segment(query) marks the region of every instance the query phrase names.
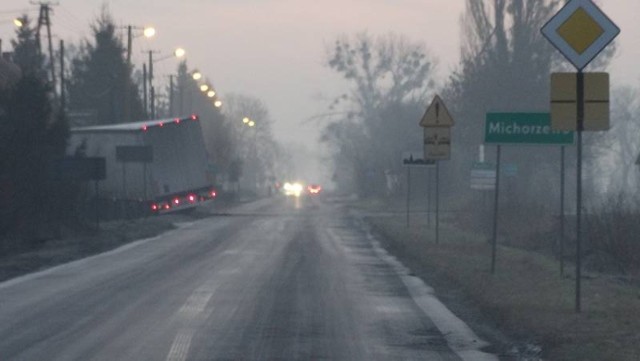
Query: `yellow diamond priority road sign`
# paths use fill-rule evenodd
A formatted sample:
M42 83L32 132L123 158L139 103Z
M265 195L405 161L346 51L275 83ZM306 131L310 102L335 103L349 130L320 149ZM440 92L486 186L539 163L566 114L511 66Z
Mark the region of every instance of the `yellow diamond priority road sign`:
M579 71L585 68L621 31L591 0L570 0L540 31Z

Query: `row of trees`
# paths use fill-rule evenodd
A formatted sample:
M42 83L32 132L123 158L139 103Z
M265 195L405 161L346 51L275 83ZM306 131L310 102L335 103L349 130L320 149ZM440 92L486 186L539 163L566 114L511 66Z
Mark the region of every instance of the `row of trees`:
M349 92L340 96L329 105L329 118L321 138L333 152L335 179L340 187L378 194L385 188L384 172L400 174L400 154L404 151L422 147L421 132L417 124L426 106L436 91L441 94L457 121L453 134L452 161L443 163L444 172L450 179L448 187L471 197L468 174L472 164L478 157L478 150L483 141L485 114L489 111L527 111L548 109L549 75L552 71L568 70L565 62L540 34L540 28L562 5L563 1L468 0L462 19L461 62L444 83L436 84L435 59L429 55L424 45L401 36L389 35L377 38L367 34L338 39L328 51L326 65L349 83ZM559 165L559 150L541 147L534 152L521 148L510 148L505 154L505 162L517 162L519 175L529 182L517 182L511 189L516 197L508 197L516 203L524 200L545 204L551 203L542 194L552 194L559 186L555 180ZM631 89L617 89L612 108L615 128L605 136L593 134L588 141L588 154L598 167L596 172L611 162L594 160L610 158L614 154L624 153L627 159L633 158L637 146L635 141L618 142L617 134L632 136L633 121L636 97ZM610 61L616 46L597 58L591 69L601 69ZM592 189L610 188L611 181L592 178ZM627 168L617 170L628 183L636 176ZM375 183L378 188L358 187L358 185Z
M389 185L389 174L402 178L400 156L402 152L422 147L422 131L417 125L434 92L438 91L453 114L456 124L452 130L452 156L450 161L441 162L441 191L450 209L461 212L459 219L472 219L476 225L491 225L486 215L489 210L482 207L483 193L470 189L470 172L473 162L478 160L479 147L483 143L485 114L490 111L543 111L549 107L549 74L553 71L571 71L566 62L540 34L540 28L565 2L558 0L523 1L513 0L467 0L462 20L461 61L443 84L435 84L434 61L422 45L397 36L375 38L366 34L338 40L328 51L326 65L348 82L350 91L330 104L331 116L322 137L332 151L335 177L338 187L348 192L358 192L361 196L385 194ZM585 199L592 214L611 208L611 200L630 199L629 195L636 196L640 179L636 163L640 149L640 106L637 90L629 87L613 87L611 109L612 127L609 132L585 133ZM517 165L517 176L504 179L501 195L503 226L510 240L529 237L522 232L556 232L541 224L559 212L560 180L560 149L556 147L505 147L501 161ZM575 211L575 150L568 146L566 168L567 213ZM615 44L598 57L588 70L593 71L605 68L615 51ZM486 161L493 161L493 148L487 147ZM533 237L532 247L540 247L540 238ZM554 237L546 237L546 241L554 242ZM531 219L540 221L532 227Z

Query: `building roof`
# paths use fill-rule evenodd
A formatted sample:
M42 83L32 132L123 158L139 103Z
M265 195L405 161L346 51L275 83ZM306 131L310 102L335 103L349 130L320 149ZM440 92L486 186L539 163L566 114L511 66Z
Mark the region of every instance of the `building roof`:
M186 117L169 118L156 120L151 120L135 122L93 126L77 127L71 128L71 132L79 133L86 132L121 132L144 131L153 127L162 127L169 124L180 124L181 122L199 120L198 116L196 114Z

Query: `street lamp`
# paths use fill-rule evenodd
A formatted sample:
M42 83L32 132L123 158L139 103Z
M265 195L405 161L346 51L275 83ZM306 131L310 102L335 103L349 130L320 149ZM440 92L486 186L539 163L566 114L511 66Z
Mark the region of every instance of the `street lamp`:
M14 20L13 18L13 23L16 27L21 28L24 24L24 20L20 18L15 18Z
M209 98L213 98L216 94L217 93L213 90L209 90L207 93L207 95Z
M220 108L222 105L222 101L218 100L217 99L214 103L214 105L216 108Z
M154 37L156 32L155 28L149 26L143 27L139 27L131 25L126 26L127 32L127 48L126 59L128 71L130 71L131 67L131 62L132 42L134 37L133 32L134 29L138 30L142 30L142 34L147 38ZM129 94L131 90L128 83L128 78L124 90L124 102L125 100L124 110L125 114L124 115L126 121L130 121L131 113L131 103ZM143 73L146 74L146 69L147 68L143 69ZM144 92L145 100L146 98L146 88ZM145 112L146 110L146 100L145 101ZM146 81L143 85L146 87ZM129 73L126 75L129 76Z
M184 48L178 47L180 48L176 48L174 52L174 56L177 58L181 58L185 56L186 54L186 52Z
M153 64L167 59L174 58L181 58L185 56L186 52L183 48L176 48L171 55L166 56L158 59L153 60L153 50L148 51L149 59L149 75L148 80L149 84L150 100L151 118L155 120L155 90L153 86ZM143 75L144 78L144 72Z
M199 81L202 77L202 74L198 71L194 71L192 75L192 78L197 81L198 79Z
M246 124L250 127L254 127L256 125L255 121L251 120Z
M246 117L245 116L242 120L244 124L246 124L250 122L250 118Z
M143 34L146 38L150 38L155 36L156 34L156 29L153 27L144 27L143 30Z
M200 90L203 92L207 92L209 90L209 86L207 84L204 84L200 85Z

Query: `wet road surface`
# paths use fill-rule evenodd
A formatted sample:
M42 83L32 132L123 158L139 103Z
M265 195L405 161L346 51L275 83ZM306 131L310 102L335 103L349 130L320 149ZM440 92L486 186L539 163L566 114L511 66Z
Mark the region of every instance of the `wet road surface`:
M432 296L427 286L402 271L402 267L377 246L361 223L338 205L318 197L289 198L275 197L235 208L228 214L197 221L155 238L134 243L114 251L0 284L0 360L391 360L498 360L477 350L484 344Z

